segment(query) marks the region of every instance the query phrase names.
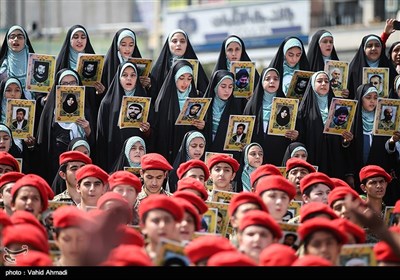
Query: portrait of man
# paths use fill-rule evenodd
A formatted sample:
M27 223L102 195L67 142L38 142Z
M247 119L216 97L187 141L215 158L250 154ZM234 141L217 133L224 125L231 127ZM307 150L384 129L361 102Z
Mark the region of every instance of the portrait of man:
M236 83L237 88L242 89L244 89L248 87L249 83L249 73L246 69L242 68L240 70L236 72L236 80L235 85Z
M331 70L330 75L330 84L332 89L335 90L342 90L343 88L341 78L342 74L340 69L336 67L335 67Z
M246 125L243 123L238 123L236 127L236 131L234 135L232 137L230 141L231 144L235 144L246 143L246 132L245 134L246 129Z
M285 234L283 240L283 244L293 248L293 249L297 250L298 248L296 242L298 238L298 237L295 233L289 232Z
M334 113L334 115L332 123L330 125L331 128L335 127L346 128L349 114L349 110L348 107L344 106L340 106L338 107L337 107Z
M302 96L305 92L309 79L310 78L299 77L296 82L296 85L294 91L296 95L300 95Z
M142 115L143 108L142 105L141 105L137 103L132 103L128 105L127 112L127 116L126 116L129 121L135 121L141 119Z
M35 81L39 83L43 83L48 79L49 71L49 62L39 61L35 61L34 64L34 70L33 77Z
M27 118L27 109L22 107L18 108L17 107L15 118L12 122L12 129L15 130L19 130L26 131L28 122L26 118Z
M98 62L96 61L84 61L83 71L82 76L87 79L91 79L96 75L97 71Z
M377 90L378 96L379 97L383 96L383 79L381 75L375 74L370 76L369 81Z
M190 104L187 114L181 119L186 120L192 120L199 119L199 115L198 115L201 110L202 106L200 103L195 103L191 105Z
M380 121L378 128L381 129L387 130L391 130L395 129L395 123L393 120L393 108L389 106L383 109L383 117Z

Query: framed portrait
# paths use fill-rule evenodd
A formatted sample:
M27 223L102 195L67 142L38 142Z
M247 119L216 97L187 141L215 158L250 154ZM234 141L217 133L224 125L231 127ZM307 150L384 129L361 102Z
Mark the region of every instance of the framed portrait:
M371 243L367 243L365 244L347 244L343 245L339 257L339 266L376 266L377 264L373 250L375 244Z
M211 102L212 98L187 98L183 106L181 111L176 120L175 125L192 125L195 120L204 120L204 118Z
M386 136L392 136L394 132L400 129L400 99L378 98L378 101L375 113L375 117L373 129L372 133L375 135Z
M299 224L292 224L281 222L278 223L283 233L283 235L279 241L280 244L283 244L288 246L292 248L297 251L300 245L300 238L298 235L297 230L299 226Z
M124 171L127 171L139 177L140 177L140 172L141 168L139 167L129 167L125 166L124 169Z
M223 154L227 155L231 157L233 157L233 154L229 153L224 153L210 152L206 152L205 155L205 161L204 159L206 166L208 161L208 160L212 155L217 154ZM206 187L209 194L212 194L213 188L213 183L210 177L205 184Z
M7 108L6 123L10 128L12 132L14 138L23 139L27 138L29 136L33 136L35 115L35 105L36 101L34 100L11 99L7 99Z
M72 202L62 201L49 201L48 203L48 207L41 215L41 221L44 226L49 229L53 229L53 218L52 216L54 211L59 208L64 206L73 205L73 203Z
M357 100L353 100L338 98L332 98L330 108L328 114L328 118L325 124L324 133L329 134L334 134L341 135L345 131L350 131L353 123L357 105L358 101Z
M326 60L325 67L324 69L326 73L328 73L331 89L332 87L333 92L336 97L342 97L342 91L343 89L347 89L348 79L349 63L345 61Z
M240 98L247 98L251 96L253 92L254 88L255 68L255 62L247 61L234 61L231 63L231 67L230 71L234 74L235 79L234 80L234 91L233 93L235 97Z
M191 64L192 66L193 71L193 75L194 83L196 86L197 88L198 73L199 65L199 61L195 59L182 59L180 60L185 60Z
M385 224L389 227L393 226L394 224L394 218L395 218L393 213L394 209L394 206L386 206L385 210L384 217Z
M58 122L73 123L80 118L84 119L85 93L85 86L56 86L56 106L55 110L56 116L55 121Z
M185 255L184 250L185 246L181 243L168 239L162 238L160 241L159 247L157 248L157 252L155 262L155 266L189 266L190 262L187 256Z
M17 160L19 167L20 170L22 170L23 166L23 158L14 158Z
M216 233L225 236L227 232L227 229L229 225L229 221L228 208L229 204L227 203L209 201L205 201L210 210L210 208L216 208L218 209L217 216L217 222Z
M303 201L293 200L289 203L288 210L286 210L292 214L287 214L289 219L291 219L290 217L292 216L293 218L299 215L300 215L300 209L303 205Z
M90 54L85 54L81 53L78 55L77 66L77 71L80 76L83 85L88 86L93 86L95 82L100 82L102 74L104 63L104 55Z
M49 93L54 83L56 58L52 55L40 54L30 53L28 59L27 73L26 80L26 89L29 91L44 92Z
M286 131L295 129L297 114L298 111L299 99L274 97L273 100L268 128L267 132L271 135L284 136Z
M286 167L284 166L280 166L278 167L277 167L282 175L282 176L286 178Z
M378 97L386 97L386 99L389 95L389 68L379 68L363 67L363 84L370 83L376 88L377 88Z
M120 129L127 128L140 128L140 124L143 122L147 122L148 117L149 113L151 97L147 97L123 96L121 103L121 108L119 118L118 125Z
M138 76L149 76L151 70L152 60L153 59L139 58L129 58L128 60L136 65L138 73Z
M231 200L233 196L234 194L235 196L236 192L231 192L219 190L215 190L215 188L212 192L212 201L217 202L230 203Z
M295 70L292 78L290 82L286 97L291 98L297 99L301 100L304 94L307 87L309 81L311 77L315 72L310 71L296 70Z
M237 151L242 151L243 147L251 142L252 134L254 129L255 117L254 115L230 115L224 146L224 150Z
M217 230L217 222L218 212L218 208L208 208L208 210L202 216L205 221L207 225L207 232L215 234Z

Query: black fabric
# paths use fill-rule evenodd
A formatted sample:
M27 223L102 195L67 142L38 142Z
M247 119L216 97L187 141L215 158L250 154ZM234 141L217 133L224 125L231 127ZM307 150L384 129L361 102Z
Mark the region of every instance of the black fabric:
M293 142L288 145L283 157L281 166L286 166L286 164L287 160L291 158L291 155L294 150L299 147L302 147L307 150L306 146L302 143L298 142Z
M316 32L312 37L310 42L308 45L307 57L310 65L310 70L315 72L324 70L325 64L323 56L319 45L319 41L321 37L325 32L329 32L329 31L323 29L316 31ZM334 44L333 46L330 60L339 60Z

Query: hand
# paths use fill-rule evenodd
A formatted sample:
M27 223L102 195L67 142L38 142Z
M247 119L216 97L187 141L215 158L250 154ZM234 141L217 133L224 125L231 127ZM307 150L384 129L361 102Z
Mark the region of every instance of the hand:
M201 130L203 130L205 126L205 121L203 120L194 120L192 124L194 126L198 129Z
M94 84L94 86L96 90L96 94L103 94L105 90L105 86L99 82L96 81Z
M349 96L349 90L347 89L343 89L342 92L342 97L344 98L348 98Z
M386 35L391 35L391 34L396 31L395 30L393 26L393 24L396 19L387 19L386 22L384 29L384 33L388 34Z
M287 130L285 134L285 137L290 139L292 141L298 140L297 139L299 135L299 132L296 130Z
M24 139L24 141L28 147L29 148L31 148L35 146L36 140L33 136L28 135L27 138Z
M344 137L344 142L350 142L352 141L354 136L353 135L350 131L344 131L342 134L343 139Z
M140 125L140 129L143 133L147 133L150 129L150 123L146 122L142 122Z
M141 83L144 88L150 88L151 86L151 82L150 77L144 76L140 76L139 79Z
M85 132L85 134L88 138L89 134L90 136L91 130L89 121L85 120L86 119L78 118L80 119L76 120L76 124L83 128Z
M395 131L393 134L392 138L390 139L394 141L392 142L398 142L400 139L400 131Z

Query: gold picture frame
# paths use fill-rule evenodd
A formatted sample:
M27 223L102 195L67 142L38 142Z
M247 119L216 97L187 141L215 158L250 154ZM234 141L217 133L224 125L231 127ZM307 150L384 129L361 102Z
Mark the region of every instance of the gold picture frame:
M54 84L56 61L56 57L52 55L41 54L29 53L28 60L27 72L26 81L26 88L28 91L43 92L49 93Z
M139 167L129 167L125 166L124 169L124 171L127 171L139 177L140 177L140 172L141 168Z
M357 106L358 102L357 100L353 100L338 98L332 98L330 108L328 114L328 118L325 124L324 131L323 133L330 134L342 135L343 131L350 131L354 120Z
M378 97L389 97L389 68L381 68L363 67L363 84L372 83L376 88L378 84L378 87L377 89Z
M347 89L348 82L349 64L349 63L345 61L327 60L325 64L325 66L324 70L328 75L331 87L333 92L336 97L342 97L342 93L343 89Z
M303 201L296 200L292 200L289 204L287 211L292 213L293 218L300 215L300 209L303 205L304 204Z
M286 245L296 250L299 248L300 244L300 238L297 232L299 225L299 224L288 223L282 222L278 223L283 233L282 238L278 241L281 245L282 244Z
M219 190L214 189L212 192L212 201L216 202L229 203L234 195L238 193L234 192L231 192Z
M79 75L84 86L94 86L95 82L100 82L103 70L104 62L104 55L103 55L80 53L77 60L77 71Z
M384 136L392 136L394 132L400 129L400 99L378 98L377 106L376 107L374 123L372 131L373 135Z
M137 73L140 78L140 76L144 76L148 77L150 73L151 69L152 61L153 61L152 59L140 58L136 58L130 57L132 58L128 58L128 61L133 63L136 65L138 73Z
M184 104L180 113L177 118L175 125L193 125L194 120L204 120L204 118L211 102L212 98L187 98Z
M376 266L377 264L373 248L375 244L371 243L366 243L364 244L347 244L343 245L339 257L339 266Z
M247 145L251 143L252 135L254 129L255 119L255 115L230 115L228 126L225 139L224 150L231 151L241 151ZM243 135L239 137L237 132L239 128L244 131L239 135Z
M120 129L129 128L140 128L140 124L143 122L147 122L150 109L150 102L152 98L148 97L123 96L121 103L121 108L119 118L118 125Z
M227 203L208 201L206 201L206 205L207 205L209 209L212 208L216 208L218 209L217 216L217 227L216 232L217 234L221 234L222 236L226 236L227 230L230 223L229 220L230 218L228 214L228 208L229 204Z
M274 97L272 104L270 118L267 131L269 135L285 136L286 131L295 129L296 122L299 103L299 99Z
M73 123L80 119L85 119L84 113L85 103L85 86L56 86L56 96L55 119L56 122Z
M277 166L278 169L282 175L282 176L286 178L286 173L287 175L286 168L285 166Z
M34 135L34 128L36 101L34 100L10 99L7 99L7 108L6 123L11 130L14 138L20 139L24 139L28 137Z
M202 216L204 220L207 225L207 232L215 234L217 231L217 223L218 209L216 208L208 208L208 210Z
M394 206L386 206L385 210L384 217L385 224L389 227L393 226L394 224L394 220L393 222L394 216L393 212L394 210Z
M249 61L232 61L230 70L234 75L234 89L233 93L235 97L240 98L249 98L252 94L254 90L255 68L255 62Z
M23 164L23 158L14 158L17 160L19 167L19 168L22 172Z
M199 60L193 59L178 59L181 60L185 60L191 64L192 65L193 73L193 77L195 86L197 87L198 75L199 64Z
M285 97L302 100L300 99L302 99L308 84L311 77L315 72L310 71L296 70L295 70L289 85L288 90Z
M185 246L181 243L171 240L165 238L161 238L159 245L157 249L157 252L155 260L155 266L189 266L190 262L187 256L185 255L184 250Z

